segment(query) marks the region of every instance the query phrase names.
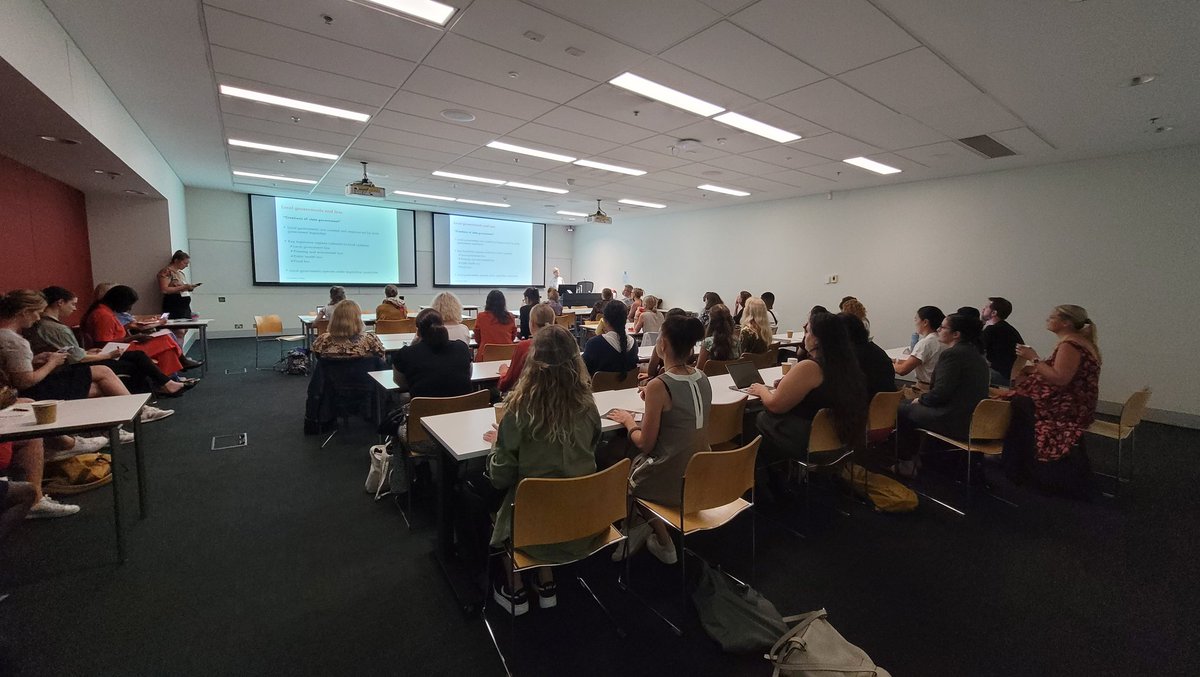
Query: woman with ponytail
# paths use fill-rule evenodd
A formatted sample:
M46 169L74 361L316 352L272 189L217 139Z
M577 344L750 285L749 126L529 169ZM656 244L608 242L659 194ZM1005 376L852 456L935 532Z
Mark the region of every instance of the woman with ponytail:
M604 308L604 320L608 330L602 334L594 337L585 344L583 358L590 375L600 371L616 372L622 375L636 368L638 361L637 347L626 331L626 307L621 301L612 301Z

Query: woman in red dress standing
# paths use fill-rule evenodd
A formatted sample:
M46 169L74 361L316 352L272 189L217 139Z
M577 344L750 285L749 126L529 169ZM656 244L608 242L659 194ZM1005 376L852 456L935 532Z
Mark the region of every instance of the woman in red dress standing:
M86 313L81 324L84 333L91 345L102 348L108 342L130 343L128 350L144 352L152 359L163 374L171 376L183 369L183 352L171 336L163 335L147 338L129 334L117 317L117 313L129 312L138 297L136 291L126 285L118 285L113 287L96 303Z

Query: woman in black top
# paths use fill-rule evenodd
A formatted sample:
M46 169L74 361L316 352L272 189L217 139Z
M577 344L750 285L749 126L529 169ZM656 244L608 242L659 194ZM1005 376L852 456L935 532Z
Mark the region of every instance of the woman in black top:
M869 401L879 392L896 392L893 363L884 350L869 339L867 330L861 319L847 312L836 315L845 327L850 342L865 377L866 393Z
M519 310L520 328L520 339L527 339L531 337L529 326L529 311L540 302L540 295L537 288L529 287L524 291L523 304Z
M637 368L638 354L636 345L625 331L626 307L621 301L612 301L604 308L604 318L609 329L605 334L593 337L584 346L583 359L590 375L602 371L624 374Z
M417 337L412 344L399 350L393 359L393 369L405 377L411 397L447 397L464 395L472 391L471 374L471 358L468 346L462 341L449 341L441 316L436 310L429 308L420 312L416 319Z

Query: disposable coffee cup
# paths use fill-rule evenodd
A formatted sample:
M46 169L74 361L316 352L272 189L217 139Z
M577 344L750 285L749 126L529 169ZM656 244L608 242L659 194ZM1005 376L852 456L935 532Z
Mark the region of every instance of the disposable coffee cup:
M31 405L37 425L53 424L57 418L57 401L37 401Z
M789 339L793 338L794 332L793 330L787 330L786 335Z
M798 358L790 358L785 362L789 365L794 365L798 364Z
M495 404L494 406L495 418L498 425L501 422L505 414L505 403L501 402Z
M790 361L781 365L782 374L786 375L789 372L793 365Z

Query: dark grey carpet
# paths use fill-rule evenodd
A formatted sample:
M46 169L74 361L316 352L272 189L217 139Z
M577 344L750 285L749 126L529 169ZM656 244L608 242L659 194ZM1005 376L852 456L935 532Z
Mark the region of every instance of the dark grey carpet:
M431 557L431 504L419 510L417 528L409 531L392 504L373 502L362 490L372 429L358 420L322 451L319 438L301 435L305 378L263 372L224 376L223 369L252 365L252 343L244 339L212 342L212 372L185 399L161 401L179 412L170 419L145 426L151 516L138 522L134 491L125 492L130 562L116 566L109 488L76 497L84 512L73 518L27 524L0 551L0 639L0 675L501 674L500 667L481 621L463 619ZM878 515L857 505L849 519L819 514L815 536L802 540L758 517L757 587L786 614L826 607L835 626L897 676L976 675L1195 675L1200 667L1198 636L1199 432L1146 424L1138 434L1137 476L1116 501L1073 502L1001 485L996 489L1020 505L1017 509L978 495L966 520L924 503L914 515ZM524 674L769 675L761 656L727 656L691 621L681 640L615 586L617 567L599 558L580 569L631 635L620 641L594 606L563 574L559 608L518 619L519 671ZM725 530L694 539L695 549L748 575L749 517ZM640 589L668 604L677 593L675 572L642 554L634 561ZM209 452L211 435L248 432L246 449ZM1110 464L1112 446L1094 441L1092 458ZM496 615L507 642L508 622ZM132 490L132 466L122 477Z

